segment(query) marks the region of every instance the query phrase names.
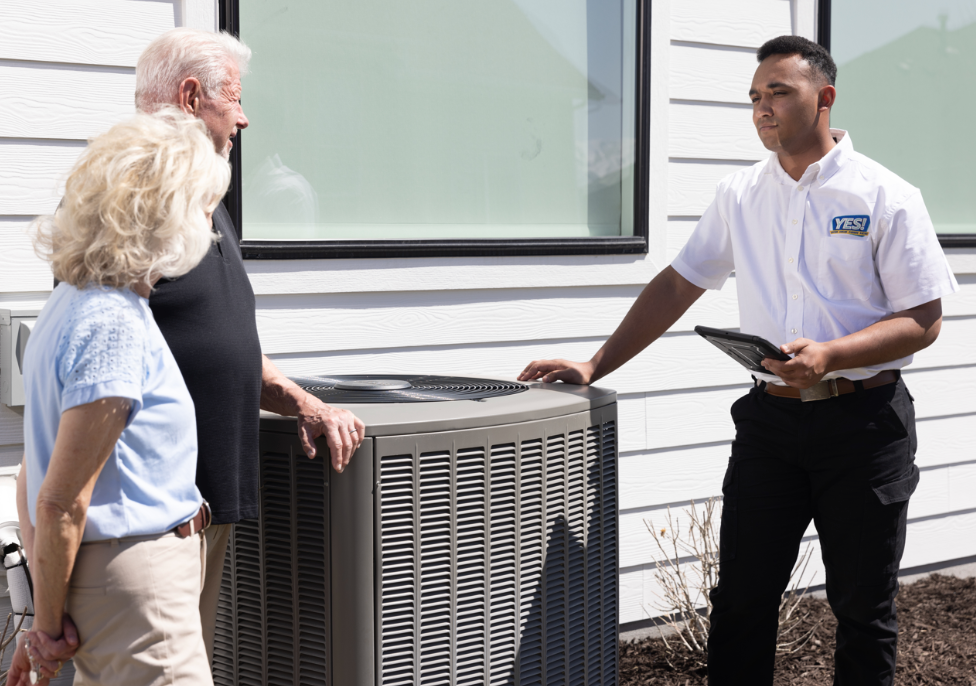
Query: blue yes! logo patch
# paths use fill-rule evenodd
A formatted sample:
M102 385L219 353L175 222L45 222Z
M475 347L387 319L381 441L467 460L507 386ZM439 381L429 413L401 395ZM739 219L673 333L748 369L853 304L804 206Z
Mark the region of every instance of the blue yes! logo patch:
M849 216L834 217L831 223L830 234L843 234L859 236L867 236L870 223L870 217L866 215L853 215Z

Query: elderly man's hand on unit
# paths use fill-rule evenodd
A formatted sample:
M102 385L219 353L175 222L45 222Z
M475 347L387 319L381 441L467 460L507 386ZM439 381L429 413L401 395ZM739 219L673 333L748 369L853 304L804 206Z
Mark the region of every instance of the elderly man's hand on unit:
M298 415L298 431L305 453L310 459L316 456L315 438L324 435L332 457L332 466L336 471L341 473L349 462L353 454L360 446L365 436L365 424L350 411L333 407L326 404L310 394L306 394L301 403L301 408Z

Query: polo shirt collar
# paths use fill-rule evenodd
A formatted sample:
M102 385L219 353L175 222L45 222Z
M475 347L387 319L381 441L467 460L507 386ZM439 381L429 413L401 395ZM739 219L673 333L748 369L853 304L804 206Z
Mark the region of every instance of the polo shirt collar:
M809 183L812 177L820 177L820 181L825 181L839 171L854 151L850 136L847 131L839 129L829 129L837 144L820 160L810 165L801 177L801 182ZM792 185L796 183L783 169L776 153L771 153L764 173L772 175L777 182L786 185Z

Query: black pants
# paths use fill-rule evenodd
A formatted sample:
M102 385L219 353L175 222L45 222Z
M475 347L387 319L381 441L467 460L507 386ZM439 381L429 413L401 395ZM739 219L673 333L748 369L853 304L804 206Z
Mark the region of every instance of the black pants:
M916 443L913 402L902 380L892 384L811 403L771 396L758 386L731 406L737 432L723 486L724 502L721 526L719 583L710 595L713 605L708 649L709 685L772 685L779 603L797 559L802 536L812 518L822 545L828 600L838 620L834 686L869 686L894 684L897 630L894 602L899 564L904 549L908 501L920 478L914 462Z

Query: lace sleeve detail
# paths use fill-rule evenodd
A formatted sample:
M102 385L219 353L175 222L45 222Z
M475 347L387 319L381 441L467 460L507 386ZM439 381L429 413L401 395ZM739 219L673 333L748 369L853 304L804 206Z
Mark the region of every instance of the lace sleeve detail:
M95 288L90 288L81 292L64 326L58 348L58 376L63 386L62 399L62 411L106 397L125 397L134 401L130 421L142 404L142 390L148 375L148 331L143 313L135 302L131 301L124 292Z

